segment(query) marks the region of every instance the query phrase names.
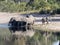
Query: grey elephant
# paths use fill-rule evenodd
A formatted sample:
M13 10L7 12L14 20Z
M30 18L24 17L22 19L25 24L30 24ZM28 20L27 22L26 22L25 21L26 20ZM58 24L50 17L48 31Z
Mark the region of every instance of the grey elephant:
M27 15L26 18L27 21L26 22L32 25L34 24L35 18L31 15Z
M30 29L31 27L34 24L34 17L31 15L29 17L13 17L10 19L9 24L8 24L10 27L13 27L13 28L10 28L10 30L13 30L15 32L16 30L19 31L19 29L21 30L22 29L26 30L26 28ZM18 30L17 29L18 29Z
M31 29L34 23L35 19L32 15L28 15L26 16L26 20L28 27L26 28Z

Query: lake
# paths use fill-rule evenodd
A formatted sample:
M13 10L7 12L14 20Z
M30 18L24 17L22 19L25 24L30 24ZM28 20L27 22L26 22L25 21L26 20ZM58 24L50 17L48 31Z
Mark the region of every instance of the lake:
M13 37L12 34L9 30L9 28L8 24L0 24L0 45L26 45L24 44L29 45L59 45L60 35L58 35L51 33L47 34L47 35L43 32L39 30L35 30L31 29L29 31L23 32L20 31L19 34L20 34L20 38L18 40L16 37L16 41ZM23 35L24 35L24 36L23 37ZM50 36L49 37L49 35L50 35Z

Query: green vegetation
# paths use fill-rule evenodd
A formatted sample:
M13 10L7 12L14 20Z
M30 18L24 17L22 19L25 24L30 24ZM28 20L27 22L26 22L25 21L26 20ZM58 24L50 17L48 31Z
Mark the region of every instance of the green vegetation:
M18 0L0 0L0 11L3 12L22 12L29 11L38 10L35 12L39 11L37 12L44 13L49 13L53 12L54 13L58 13L59 15L60 7L60 1L58 0L33 0L35 1L30 0L29 2L21 2Z

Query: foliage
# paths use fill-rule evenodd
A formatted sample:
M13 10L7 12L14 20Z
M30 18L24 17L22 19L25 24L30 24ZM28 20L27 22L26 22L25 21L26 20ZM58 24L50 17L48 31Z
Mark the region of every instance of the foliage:
M48 1L44 0L31 0L28 2L20 2L20 0L0 0L0 11L3 12L17 12L28 11L26 10L30 11L35 10L40 10L40 12L44 13L42 12L46 13L49 13L54 10L60 9L60 1L58 0L46 0ZM16 2L17 2L17 3L16 4Z

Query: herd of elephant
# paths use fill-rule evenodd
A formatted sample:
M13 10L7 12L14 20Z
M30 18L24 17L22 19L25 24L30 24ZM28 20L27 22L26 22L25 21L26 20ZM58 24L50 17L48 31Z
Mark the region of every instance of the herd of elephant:
M8 25L10 26L9 29L13 31L13 32L23 30L21 31L26 31L27 28L28 30L31 29L31 28L33 25L36 19L34 19L36 18L31 15L28 15L26 16L14 17L11 18ZM44 19L44 16L41 20L43 25L44 23L45 25L45 21L48 25L49 21L48 23L48 17L45 17Z

